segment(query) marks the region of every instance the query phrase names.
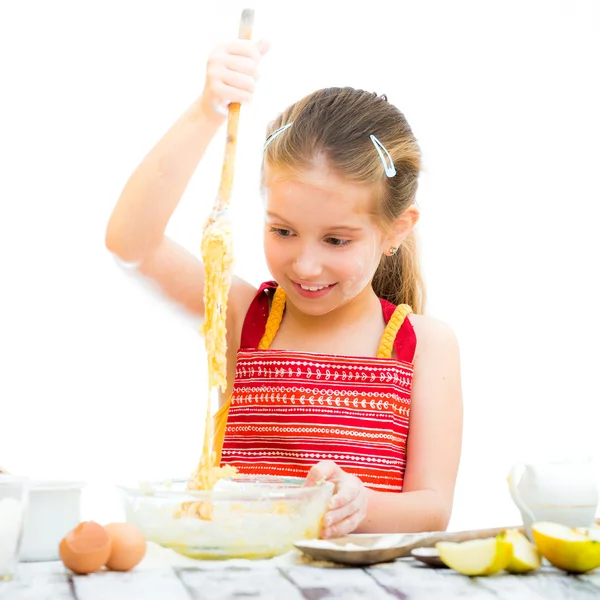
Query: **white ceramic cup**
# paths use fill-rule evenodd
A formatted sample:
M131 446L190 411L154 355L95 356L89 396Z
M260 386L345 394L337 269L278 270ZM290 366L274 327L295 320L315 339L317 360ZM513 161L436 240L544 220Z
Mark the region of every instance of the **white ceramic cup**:
M20 561L50 561L59 559L59 543L67 534L81 522L81 493L85 484L77 481L31 481L29 489L29 502L26 514L23 538L21 546Z

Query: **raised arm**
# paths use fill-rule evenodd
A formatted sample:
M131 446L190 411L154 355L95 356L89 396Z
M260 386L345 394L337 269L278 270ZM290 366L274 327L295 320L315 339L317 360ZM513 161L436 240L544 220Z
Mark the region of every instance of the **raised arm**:
M198 315L204 315L203 300L204 271L199 260L165 235L167 225L208 145L226 119L226 107L229 102L248 103L254 91L258 64L267 47L265 43L237 40L228 44L217 47L208 59L205 86L201 95L180 117L151 150L134 171L124 188L107 225L105 241L107 248L121 261L134 264L141 273L155 281L165 295ZM250 287L236 281L234 287Z

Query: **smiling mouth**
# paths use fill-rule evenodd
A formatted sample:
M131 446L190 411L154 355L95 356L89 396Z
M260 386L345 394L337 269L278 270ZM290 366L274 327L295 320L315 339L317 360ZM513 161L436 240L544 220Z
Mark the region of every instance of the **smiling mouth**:
M317 299L329 294L330 290L334 288L336 284L312 284L300 283L296 281L293 281L296 293L305 298L312 299Z
M319 291L332 286L329 285L313 285L311 286L298 283L297 285L302 289L306 291L313 291L311 292Z

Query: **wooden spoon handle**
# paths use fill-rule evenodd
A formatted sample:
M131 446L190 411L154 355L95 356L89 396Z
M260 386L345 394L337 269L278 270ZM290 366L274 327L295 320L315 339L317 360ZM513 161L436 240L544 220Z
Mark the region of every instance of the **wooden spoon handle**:
M432 543L432 545L438 541L461 542L472 540L489 538L494 537L507 529L515 529L524 534L524 530L523 526L512 526L510 527L501 527L453 532L446 532L434 533L427 541L431 544L432 539L436 538Z
M490 528L484 529L460 531L458 532L433 532L418 540L406 546L407 553L415 548L432 547L438 542L463 542L478 539L484 539L494 537L507 529L515 529L524 534L524 526L516 526Z
M423 547L433 547L436 543L441 541L454 542L463 542L471 540L488 538L493 537L508 529L516 530L525 535L525 529L523 525L514 525L511 526L453 532L433 532L419 540L414 542L407 547L408 550ZM600 518L595 520L595 526L600 528Z
M240 108L240 103L230 103L228 113L227 134L225 152L225 156L222 170L221 179L214 210L218 213L226 209L230 200L233 181ZM254 9L244 9L240 20L238 38L251 40L254 18Z

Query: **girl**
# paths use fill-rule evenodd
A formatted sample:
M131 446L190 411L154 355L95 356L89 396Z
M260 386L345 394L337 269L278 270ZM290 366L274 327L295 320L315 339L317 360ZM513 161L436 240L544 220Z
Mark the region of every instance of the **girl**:
M444 323L422 315L424 295L412 233L419 216L415 203L421 151L402 113L384 98L349 87L319 90L289 107L270 126L264 149L263 182L265 201L264 250L272 280L257 288L235 277L228 300L228 389L216 418L216 447L221 460L247 473L306 476L309 485L323 478L334 481L336 490L324 519L323 537L336 537L352 532L410 532L444 530L450 518L462 438L462 407L459 356L455 335ZM255 88L258 64L268 47L262 42L238 40L216 49L209 57L204 91L148 154L127 183L108 223L105 242L111 253L157 283L165 294L191 311L203 316L203 267L199 260L164 235L165 228L208 144L226 119L227 102L247 103Z

